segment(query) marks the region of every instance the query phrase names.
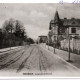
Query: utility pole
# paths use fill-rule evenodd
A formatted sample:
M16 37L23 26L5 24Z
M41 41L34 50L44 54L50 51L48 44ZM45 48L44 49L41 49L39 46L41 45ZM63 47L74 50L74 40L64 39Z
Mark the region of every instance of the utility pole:
M49 49L49 33L48 35L48 51Z
M48 51L49 49L49 36L48 38Z
M69 49L68 58L67 62L72 62L70 58L70 39L69 28L68 29L68 35L69 45Z
M53 44L54 49L54 53L55 55L56 43L56 37L54 37L54 42L53 40L54 46Z
M69 52L68 61L70 61L70 35L69 38Z
M54 44L54 55L55 53L55 42Z
M8 26L10 27L9 33L10 35L10 51L11 53L11 49L12 45L11 47L12 43L11 40L12 42L12 33L13 29L12 31L13 28L11 24L10 25L10 21Z

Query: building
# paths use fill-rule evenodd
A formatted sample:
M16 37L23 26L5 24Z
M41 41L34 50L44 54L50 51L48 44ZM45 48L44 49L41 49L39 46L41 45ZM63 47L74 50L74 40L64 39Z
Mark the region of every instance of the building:
M38 42L41 43L47 43L48 38L46 38L48 37L43 35L38 37Z
M2 44L3 38L2 29L0 29L0 50L2 48Z
M54 42L59 41L63 39L68 38L68 36L70 36L72 40L73 37L79 37L80 35L80 19L73 18L69 19L65 18L64 19L60 19L58 12L57 10L55 14L53 21L52 19L50 22L49 30L50 30L48 35L50 35L48 36L52 39L49 41Z

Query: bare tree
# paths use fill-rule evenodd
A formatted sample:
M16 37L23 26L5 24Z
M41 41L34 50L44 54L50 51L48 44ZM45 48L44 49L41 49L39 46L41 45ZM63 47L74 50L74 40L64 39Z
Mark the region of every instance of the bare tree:
M2 27L3 32L5 32L9 33L9 32L13 33L15 29L15 20L13 19L8 19L10 20L6 20L3 25L3 29Z
M23 38L25 34L25 29L22 22L18 20L16 20L15 27L15 33L17 37Z

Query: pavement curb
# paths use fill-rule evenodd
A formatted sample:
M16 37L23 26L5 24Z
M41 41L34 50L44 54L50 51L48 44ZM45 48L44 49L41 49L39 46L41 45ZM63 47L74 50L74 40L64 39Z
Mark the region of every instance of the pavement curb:
M66 61L62 58L59 56L55 54L53 55L55 55L60 59L69 65L75 69L79 72L80 72L80 69ZM45 49L46 51L51 53L52 54L53 54L52 51L49 50L42 46L39 46Z

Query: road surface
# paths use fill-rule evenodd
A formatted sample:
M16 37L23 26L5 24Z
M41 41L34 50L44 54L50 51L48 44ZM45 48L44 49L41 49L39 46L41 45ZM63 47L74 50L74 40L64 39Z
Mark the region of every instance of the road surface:
M68 63L61 58L55 54L49 51L40 45L38 44L39 45L35 44L32 44L34 45L29 45L25 46L20 49L13 50L6 53L0 55L0 76L4 76L17 75L15 76L24 75L32 75L33 77L34 73L36 75L44 75L59 76L79 76L80 70L69 63Z

